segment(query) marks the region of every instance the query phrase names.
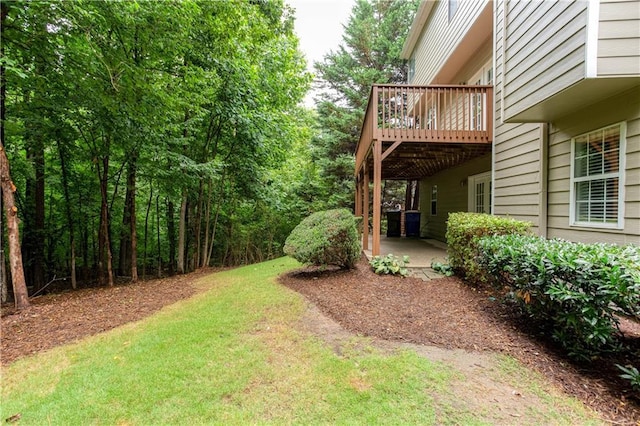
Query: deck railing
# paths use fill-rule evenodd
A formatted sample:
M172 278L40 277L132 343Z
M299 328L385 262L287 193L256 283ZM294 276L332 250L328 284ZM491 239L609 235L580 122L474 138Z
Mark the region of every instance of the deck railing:
M479 143L492 142L493 114L492 86L437 85L431 86L387 85L373 85L362 128L356 155L357 165L363 160L370 146L372 140L393 141Z

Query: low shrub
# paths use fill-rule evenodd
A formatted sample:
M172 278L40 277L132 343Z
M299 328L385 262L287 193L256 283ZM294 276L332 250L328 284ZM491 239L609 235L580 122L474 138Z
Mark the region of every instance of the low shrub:
M285 242L284 252L302 263L323 266L333 265L345 268L352 268L360 257L361 247L357 230L356 218L346 209L335 209L315 213L304 219L291 233Z
M567 350L570 356L579 359L588 359L619 346L616 313L640 318L640 246L619 246L604 244L588 244L574 243L562 240L549 240L539 237L516 235L501 235L484 238L478 241L481 254L478 262L503 285L509 288L511 296L532 316L548 323L552 329L554 338Z
M478 239L484 236L503 234L530 234L531 223L508 218L483 214L458 212L460 213L450 213L448 219L446 237L448 248L448 257L450 265L454 272L472 284L487 282L488 278L486 274L476 261L479 254L477 243Z
M405 255L401 259L391 253L385 256L374 256L369 262L376 274L380 275L385 274L398 275L405 277L409 275L409 272L406 266L409 262L409 257Z
M431 263L431 267L434 271L444 275L448 277L454 275L454 274L453 270L449 264L435 261Z

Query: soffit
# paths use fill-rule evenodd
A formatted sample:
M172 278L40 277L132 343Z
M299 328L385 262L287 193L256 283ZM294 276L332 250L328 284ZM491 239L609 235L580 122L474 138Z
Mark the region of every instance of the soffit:
M488 143L424 143L406 142L399 145L382 163L382 180L413 180L425 178L446 169L457 166L474 158L491 153L492 145ZM367 160L369 170L373 170L373 161L371 155ZM392 143L383 143L383 152L389 148Z

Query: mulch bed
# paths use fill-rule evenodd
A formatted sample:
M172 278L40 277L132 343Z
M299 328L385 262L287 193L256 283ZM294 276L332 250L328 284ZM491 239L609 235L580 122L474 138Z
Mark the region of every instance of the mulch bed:
M618 370L610 367L615 363L625 364L640 359L640 325L626 322L624 330L633 351L603 362L595 362L587 367L571 363L538 331L525 321L512 319L515 313L488 290L470 288L456 278L446 278L425 282L418 279L374 275L363 258L353 271L321 271L303 268L280 277L283 284L301 293L321 310L351 332L390 340L480 351L495 351L509 354L546 376L567 393L574 395L599 412L605 418L619 424L637 425L640 418L640 395L632 394L627 383L620 379ZM1 363L5 365L25 356L42 351L143 318L174 302L194 295L199 290L190 283L211 270L192 274L143 282L132 285L121 284L111 288L92 288L47 295L33 299L29 309L17 313L10 307L2 307Z
M194 295L198 290L191 285L192 281L204 272L198 272L192 274L139 282L135 284L120 283L111 287L102 287L88 288L36 297L30 300L31 306L27 309L16 312L13 305L2 306L1 331L0 342L1 346L0 361L5 365L25 356L39 352L117 327L124 324L140 320L154 313L163 307Z
M634 425L640 424L640 395L631 391L629 384L619 377L620 372L613 364L637 364L640 357L640 324L624 321L621 328L632 350L586 365L572 363L550 339L530 322L518 316L514 307L501 302L502 298L486 288L474 288L453 277L434 280L427 282L417 279L375 275L363 258L353 271L324 271L308 268L290 272L279 279L281 283L302 294L322 311L351 332L383 339L475 351L490 351L508 354L541 373L567 393L575 396L600 413L602 417L616 423Z

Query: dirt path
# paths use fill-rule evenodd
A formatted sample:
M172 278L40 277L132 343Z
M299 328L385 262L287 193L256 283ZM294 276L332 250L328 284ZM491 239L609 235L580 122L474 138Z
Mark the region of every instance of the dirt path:
M304 269L287 273L279 279L285 285L301 293L326 316L334 320L348 332L399 344L418 344L417 351L427 351L429 356L438 359L443 357L464 370L466 353L470 353L471 359L504 354L512 356L528 367L544 376L560 390L576 397L610 421L628 425L637 425L640 418L640 395L631 391L628 383L620 379L615 363L625 365L640 360L640 326L636 323L624 322L622 329L632 349L624 354L602 360L595 360L591 365L573 364L548 338L525 319L518 319L512 308L501 303L499 297L487 289L476 289L468 286L455 277L424 282L418 279L374 275L363 259L353 271L320 271ZM486 392L487 386L478 385L477 391ZM469 373L477 366L471 363ZM466 374L471 381L474 374ZM521 391L514 389L516 397Z
M346 330L338 323L325 315L315 306L309 303L303 321L303 326L306 331L321 338L339 355L345 351L353 351L358 342L365 347L372 346L386 353L392 353L402 350L411 350L433 362L441 362L455 370L458 377L456 381L450 384L450 388L454 390L455 398L448 399L447 404L458 404L462 410L470 410L482 414L483 420L495 425L528 424L539 424L540 418L532 418L531 413L540 413L548 405L531 390L530 383L526 382L517 383L501 372L501 361L495 352L480 352L461 349L447 349L436 346L390 341L377 338L363 340L355 334Z

